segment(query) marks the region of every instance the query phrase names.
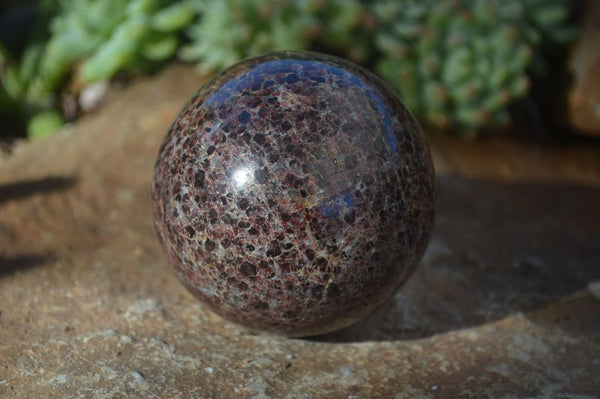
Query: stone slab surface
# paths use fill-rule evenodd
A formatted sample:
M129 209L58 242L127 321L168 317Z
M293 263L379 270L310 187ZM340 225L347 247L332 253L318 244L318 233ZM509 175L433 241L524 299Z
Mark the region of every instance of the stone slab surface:
M537 145L503 137L466 143L438 136L430 139L438 176L437 215L433 238L418 271L398 295L368 318L339 332L309 339L291 339L253 334L219 318L200 305L176 280L166 264L153 230L149 191L154 158L165 131L183 103L203 81L190 67L174 66L157 77L138 82L112 100L99 113L87 117L52 138L18 146L13 154L0 160L0 398L307 398L600 398L600 143Z

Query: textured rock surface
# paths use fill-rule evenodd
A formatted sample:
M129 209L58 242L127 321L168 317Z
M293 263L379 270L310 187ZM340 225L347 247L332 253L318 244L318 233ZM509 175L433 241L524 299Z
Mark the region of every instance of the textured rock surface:
M589 145L536 146L502 139L465 143L436 138L430 139L439 179L437 214L433 237L423 261L403 290L372 316L337 333L310 339L287 339L252 334L210 313L178 283L164 260L153 227L149 189L155 156L163 136L182 104L202 82L191 69L176 67L154 80L138 83L99 112L49 140L23 145L0 164L0 398L249 397L389 397L598 398L600 358L600 271L598 198L600 194L600 148Z
M307 52L283 52L243 61L217 76L196 93L180 113L163 141L155 169L152 191L156 228L177 276L188 289L218 313L251 328L291 336L317 335L339 329L359 320L391 297L415 269L429 240L433 221L434 183L432 159L422 131L407 110L375 76L344 60Z

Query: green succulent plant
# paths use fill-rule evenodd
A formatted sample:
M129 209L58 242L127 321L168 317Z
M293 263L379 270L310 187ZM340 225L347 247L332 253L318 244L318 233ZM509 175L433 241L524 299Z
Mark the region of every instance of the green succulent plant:
M327 1L315 0L276 1L268 0L223 0L200 2L196 3L200 18L198 22L190 26L188 32L191 42L183 47L180 54L182 59L199 63L200 68L204 71L218 70L244 58L271 51L309 49L316 42L334 49L344 49L352 44L353 50L351 54L356 61L365 59L368 44L365 40L353 41L361 25L364 12L362 4L356 0L331 0Z
M424 116L431 125L471 135L475 134L482 128L506 123L510 120L506 105L526 95L530 85L528 69L536 59L540 66L542 57L536 50L544 40L562 43L573 36L573 29L565 24L569 13L569 3L565 0L505 0L407 0L401 1L385 0L372 2L372 8L380 25L376 35L375 44L382 55L377 65L378 72L398 90L406 103L416 113Z
M17 64L0 45L3 63L0 108L20 107L32 121L35 114L56 106L59 91L66 81L78 81L83 85L112 78L118 72L153 67L176 56L184 60L197 63L201 71L214 72L244 58L275 50L317 50L335 53L375 69L397 91L412 110L433 125L466 135L473 135L485 128L509 121L507 104L528 94L531 73L544 73L544 55L540 50L550 45L562 45L574 37L575 28L569 21L572 5L569 0L200 0L42 0L42 21ZM54 117L38 118L35 131L40 131L41 121L50 120L49 126L56 126L58 119Z
M5 95L25 105L25 114L31 114L54 105L56 92L70 72L76 70L76 78L85 84L111 78L118 72L145 67L172 57L180 45L179 31L190 23L195 16L189 0L174 1L162 0L61 0L42 2L42 13L50 15L47 40L39 34L25 50L18 65L7 69L2 80Z

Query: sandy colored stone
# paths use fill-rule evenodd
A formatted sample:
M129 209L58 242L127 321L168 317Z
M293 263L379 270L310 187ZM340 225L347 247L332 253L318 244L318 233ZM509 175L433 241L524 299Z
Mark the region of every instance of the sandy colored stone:
M0 163L0 398L220 398L243 397L411 398L482 397L505 398L600 398L600 302L598 298L600 214L597 210L600 193L600 147L575 145L555 149L502 139L490 139L468 144L434 136L431 141L439 179L439 193L434 236L418 271L395 299L360 323L330 335L308 339L289 339L252 334L210 313L175 280L161 252L153 229L149 191L154 159L163 135L181 106L203 81L190 67L174 66L158 77L138 82L97 112L49 139L22 145Z

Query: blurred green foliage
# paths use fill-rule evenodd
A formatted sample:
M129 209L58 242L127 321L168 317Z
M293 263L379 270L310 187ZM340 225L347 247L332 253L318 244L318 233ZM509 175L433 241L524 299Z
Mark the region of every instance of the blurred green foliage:
M567 0L180 0L42 0L38 8L38 20L22 53L16 56L0 45L0 72L3 78L0 93L0 112L19 112L28 123L31 136L45 135L61 124L58 113L46 111L59 108L61 90L69 85L82 88L89 83L111 79L118 73L152 69L175 57L197 64L202 72L213 72L246 57L277 50L319 50L341 55L374 69L397 91L408 106L432 125L465 135L474 135L486 128L509 122L508 104L527 95L531 83L530 74L543 72L545 66L542 48L567 44L575 35L576 29L569 22L571 2Z
M353 0L301 1L283 1L261 0L252 1L236 0L211 1L196 3L200 20L191 26L187 32L192 41L182 48L181 56L185 60L199 62L201 69L207 71L221 69L243 58L271 51L312 49L316 45L343 53L358 61L365 60L370 42L361 34L365 7L358 1Z
M568 0L442 0L382 0L373 2L373 10L379 23L375 44L382 55L377 62L377 69L383 78L393 84L413 111L423 116L433 125L450 129L464 135L474 135L482 128L505 124L510 121L506 106L513 101L525 97L531 85L530 73L542 73L545 67L542 46L558 46L568 43L576 34L576 29L567 23L570 11Z

